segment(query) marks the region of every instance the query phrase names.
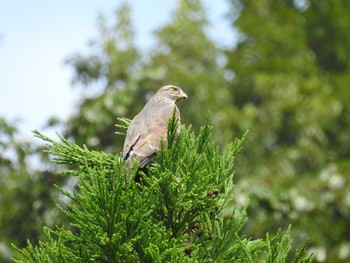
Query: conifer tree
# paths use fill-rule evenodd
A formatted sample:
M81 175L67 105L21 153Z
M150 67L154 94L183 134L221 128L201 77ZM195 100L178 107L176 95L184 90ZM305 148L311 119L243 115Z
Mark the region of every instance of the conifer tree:
M233 181L233 161L241 149L245 136L241 139L237 139L222 151L211 141L211 129L207 121L197 136L191 131L191 127L183 127L179 137L175 139L176 122L173 118L168 125L168 144L162 146L155 160L150 166L147 175L142 173L140 183L127 179L126 175L132 173L134 177L138 169L128 170L119 156L89 150L85 147L81 148L74 143L60 136L61 142L57 142L35 131L35 135L48 143L54 163L67 165L71 168L61 173L78 177L80 181L78 189L71 192L60 188L61 193L67 197L67 201L59 209L70 221L71 229L58 226L54 229L44 228L48 240L35 246L29 240L27 248L18 249L22 257L15 262L262 262L285 262L291 247L289 228L284 235L280 231L272 238L268 233L265 239L254 240L244 236L239 233L247 220L246 212L234 210L225 219L223 215L225 206L232 198L234 188ZM294 262L311 262L310 257L305 257L305 247L295 253Z

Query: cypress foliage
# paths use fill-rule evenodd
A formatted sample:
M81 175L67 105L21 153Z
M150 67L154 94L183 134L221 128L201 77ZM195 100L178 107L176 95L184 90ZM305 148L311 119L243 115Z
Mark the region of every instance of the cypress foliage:
M223 209L232 198L233 186L233 169L234 159L241 149L245 136L228 145L222 152L211 140L211 127L206 120L197 137L190 128L183 126L179 137L175 139L176 123L174 119L169 122L168 143L159 151L156 159L149 167L147 175L141 173L140 183L127 179L132 172L132 179L138 174L137 168L131 171L124 166L121 157L101 152L89 151L86 147L82 148L60 136L61 142L57 142L34 130L35 136L47 142L49 147L48 152L53 155L53 162L68 165L72 168L62 173L80 178L78 188L72 192L59 188L62 193L68 198L64 206L58 208L69 218L71 229L58 226L54 229L44 228L48 240L35 246L29 241L27 248L19 249L20 257L16 262L263 262L285 262L290 251L292 242L289 229L283 235L280 230L273 238L267 234L266 239L253 240L239 234L247 220L246 212L234 210L228 218L223 216ZM305 256L305 246L296 253L293 262L311 262L311 257Z

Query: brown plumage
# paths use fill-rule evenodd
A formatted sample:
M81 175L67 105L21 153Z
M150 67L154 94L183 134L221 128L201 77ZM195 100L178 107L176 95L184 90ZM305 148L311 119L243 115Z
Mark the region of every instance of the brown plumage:
M142 169L154 159L156 153L160 148L161 144L161 140L165 141L167 137L168 120L172 117L175 109L175 116L180 122L180 113L175 103L179 100L183 99L187 99L187 95L178 86L168 85L160 88L158 92L151 98L141 111L141 112L137 114L131 122L126 135L123 152L123 158L128 164L131 160L138 159L139 161L139 168Z

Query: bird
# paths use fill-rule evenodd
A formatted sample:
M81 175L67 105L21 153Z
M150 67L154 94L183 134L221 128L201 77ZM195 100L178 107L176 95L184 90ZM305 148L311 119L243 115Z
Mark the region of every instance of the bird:
M161 140L166 142L168 123L169 119L173 117L175 111L175 117L180 125L180 112L176 105L179 100L186 99L188 98L187 94L178 86L171 85L167 85L160 88L156 94L152 97L144 107L132 120L127 130L123 150L123 159L128 166L136 160L139 162L138 170L143 170L155 157L157 152L161 147Z

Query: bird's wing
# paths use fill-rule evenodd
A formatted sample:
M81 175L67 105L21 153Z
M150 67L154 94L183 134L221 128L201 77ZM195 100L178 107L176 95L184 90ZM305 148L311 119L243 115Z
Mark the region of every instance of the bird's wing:
M174 105L164 105L160 106L156 104L149 104L132 120L128 129L124 145L123 155L123 159L127 161L136 158L140 161L140 168L145 167L148 163L152 161L155 156L155 153L160 149L162 140L166 142L167 136L167 127L169 118L172 116L174 109ZM179 111L175 105L176 117L179 118Z
M128 127L126 136L123 149L123 158L124 160L128 159L130 155L130 151L131 151L135 144L137 144L140 139L142 134L144 134L144 128L143 128L145 125L142 116L141 111L140 114L136 115Z

